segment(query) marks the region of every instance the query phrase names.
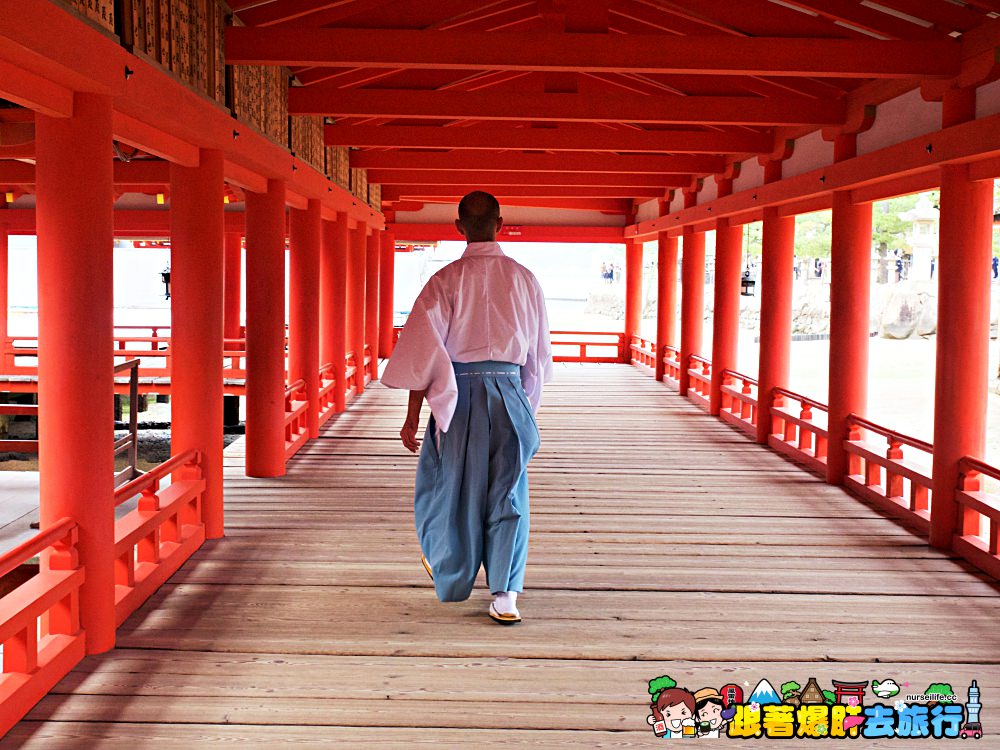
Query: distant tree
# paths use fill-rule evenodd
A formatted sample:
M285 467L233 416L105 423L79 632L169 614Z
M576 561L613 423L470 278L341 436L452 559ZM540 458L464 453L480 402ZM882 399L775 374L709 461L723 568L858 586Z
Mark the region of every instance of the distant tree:
M677 684L675 680L668 675L663 675L663 676L650 680L648 685L648 691L654 701L663 690L669 689L675 687Z
M813 258L829 258L831 254L832 230L832 211L820 211L812 213L795 216L795 254L800 257Z
M783 700L788 698L792 692L798 691L802 690L800 684L794 681L789 681L781 685L780 688Z
M950 696L956 694L951 684L943 683L933 683L923 692L927 695ZM953 701L939 699L938 703L950 703Z
M836 696L834 692L829 690L822 690L824 696L826 704L834 704L836 700Z

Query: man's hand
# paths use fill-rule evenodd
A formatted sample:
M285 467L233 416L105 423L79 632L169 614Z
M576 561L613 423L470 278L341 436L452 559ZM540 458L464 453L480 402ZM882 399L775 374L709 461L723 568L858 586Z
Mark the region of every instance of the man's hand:
M418 420L406 419L400 432L400 436L405 447L410 451L414 453L418 452L420 447L420 443L416 436L418 429Z

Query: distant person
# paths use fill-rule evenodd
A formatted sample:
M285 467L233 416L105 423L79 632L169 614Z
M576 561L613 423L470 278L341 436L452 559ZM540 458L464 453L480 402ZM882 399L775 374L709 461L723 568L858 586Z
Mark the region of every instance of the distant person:
M1000 260L997 256L993 256L992 261L992 271L994 281L998 278L998 271L1000 271Z
M903 274L903 261L901 257L897 255L895 263L896 273L896 281L899 282L902 280Z
M503 253L495 238L503 223L496 197L479 191L466 195L459 204L456 226L469 242L462 256L433 275L420 293L381 378L384 386L410 389L408 412L399 437L410 452L420 451L415 487L415 521L425 566L440 601L464 601L469 596L482 565L493 599L487 614L500 625L521 622L515 599L523 587L529 531L528 463L538 449L540 437L535 419L543 386L552 376L551 342L543 292L533 273ZM431 412L422 445L416 439L421 405L426 396Z

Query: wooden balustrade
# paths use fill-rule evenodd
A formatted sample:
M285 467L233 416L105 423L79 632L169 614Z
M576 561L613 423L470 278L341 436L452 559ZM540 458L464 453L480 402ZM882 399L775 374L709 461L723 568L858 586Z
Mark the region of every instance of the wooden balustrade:
M756 379L732 370L724 370L721 391L720 419L739 428L752 437L756 438L756 429L758 409L757 393L758 389L758 383Z
M771 395L772 401L771 413L772 427L768 437L768 445L804 466L811 471L825 478L826 474L828 438L828 407L820 402L784 388L774 388ZM798 402L798 408L792 408L788 401Z
M630 364L641 366L652 372L655 372L656 358L657 354L655 342L637 335L633 335L629 346L630 352Z
M689 385L687 397L694 403L708 411L711 385L711 361L699 355L692 354L688 365Z
M953 549L967 560L995 578L1000 578L1000 551L997 546L1000 541L1000 493L986 491L983 486L984 477L1000 483L1000 469L972 457L965 457L959 463L959 486L954 498L959 505L959 523L952 541Z
M307 413L310 407L306 394L304 380L299 379L286 387L284 396L285 402L285 417L284 428L285 450L286 460L295 454L309 438L308 420Z
M115 505L121 505L139 496L137 507L115 522L115 580L116 621L119 625L178 569L203 542L205 537L201 506L201 500L206 484L201 472L199 452L192 450L173 456L153 469L115 489ZM172 479L167 486L161 488L161 482L169 473Z
M318 414L320 427L332 417L336 410L335 391L336 383L334 374L336 366L332 363L326 363L318 369Z
M554 362L619 363L623 361L627 345L625 333L621 332L554 330L550 332ZM594 349L605 353L590 352Z
M345 404L349 403L358 396L357 379L356 380L357 367L355 355L353 351L349 351L346 355L345 360Z
M78 528L71 518L64 518L0 557L0 577L5 576L37 555L40 559L39 572L0 600L0 641L3 645L3 672L0 678L0 736L4 735L39 700L85 656L85 638L80 626L78 600L85 573L78 560L77 546Z
M664 380L675 389L679 389L680 376L681 370L680 353L678 348L665 344L662 348L663 352L664 372Z
M906 522L922 534L928 534L932 493L932 466L933 444L898 433L854 414L848 416L848 433L844 445L849 457L848 475L845 479L845 488ZM881 448L865 438L864 431L878 435L885 439L885 446ZM915 461L903 455L903 447L910 447L922 454L922 460Z
M38 449L38 439L0 439L0 451L10 451L22 453L37 453ZM13 416L31 416L37 419L38 415L38 405L0 404L0 415Z

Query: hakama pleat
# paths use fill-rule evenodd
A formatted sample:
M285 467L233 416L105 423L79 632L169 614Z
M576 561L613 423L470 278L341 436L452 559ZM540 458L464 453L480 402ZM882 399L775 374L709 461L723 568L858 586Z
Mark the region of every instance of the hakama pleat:
M514 363L488 362L454 363L458 390L457 406L448 431L438 434L433 415L428 423L418 463L414 504L416 528L421 548L433 571L436 594L441 601L462 601L469 597L481 564L485 567L490 592L522 591L529 533L529 509L527 465L539 446L539 432L520 379L520 367Z

